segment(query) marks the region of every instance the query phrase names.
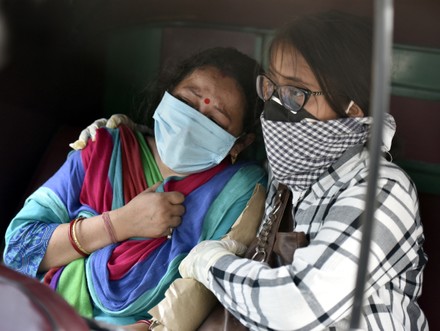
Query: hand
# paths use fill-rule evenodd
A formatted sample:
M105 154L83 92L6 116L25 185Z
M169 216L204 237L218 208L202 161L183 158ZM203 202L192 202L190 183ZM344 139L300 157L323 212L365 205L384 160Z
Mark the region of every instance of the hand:
M75 150L83 149L87 144L88 139L95 140L96 130L103 127L112 128L116 128L123 124L129 127L130 129L139 131L143 133L147 133L151 131L148 127L140 124L135 123L127 116L123 114L114 114L107 120L106 118L102 118L95 121L81 132L78 140L68 145Z
M72 148L76 150L80 150L84 148L86 145L89 138L95 139L96 131L98 128L106 126L107 120L108 119L102 118L95 121L85 129L81 131L79 138L74 142L68 145Z
M194 278L200 282L208 288L209 288L209 279L208 281L209 270L220 258L226 255L243 255L246 251L246 246L234 240L227 239L225 240L211 240L203 241L196 245L182 261L179 267L179 271L182 277L187 278Z
M147 237L152 238L164 236L170 234L170 228L174 228L181 224L181 217L185 211L183 204L184 200L184 195L179 192L154 192L160 183L158 183L139 194L124 206L111 212L111 216L118 240L124 240L133 237Z

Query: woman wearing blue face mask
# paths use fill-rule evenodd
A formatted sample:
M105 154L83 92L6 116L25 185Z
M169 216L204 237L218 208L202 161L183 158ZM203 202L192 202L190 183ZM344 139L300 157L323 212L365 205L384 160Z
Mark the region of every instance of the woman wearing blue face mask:
M275 36L270 49L270 63L267 73L257 78L257 92L265 103L261 121L269 165L272 172L260 236L264 252L264 236L271 228L272 215L276 212L278 184L286 185L291 193L290 203L296 232L305 232L309 239L309 246L297 249L290 257L293 261L281 266L271 268L265 263L237 257L221 241L205 241L195 247L180 265L179 269L183 277L195 278L209 288L229 311L251 330L348 330L353 303L360 248L362 224L360 220L365 208L369 155L366 145L369 137L372 120L369 109L372 33L370 24L362 18L338 13L325 13L298 18ZM423 249L424 236L419 214L417 193L413 182L400 168L383 157L377 187L377 208L372 239L370 260L366 282L360 330L428 330L427 320L416 301L421 293L423 272L427 259ZM382 149L385 155L389 150L395 130L395 120L389 114L385 119Z
M28 198L23 208L12 221L7 230L4 260L8 266L32 277L38 277L58 292L84 316L116 324L128 324L149 318L148 310L159 302L171 282L179 276L178 265L192 247L202 240L220 238L227 233L245 207L257 184L265 184L266 178L265 171L255 163L237 160L238 155L255 140L255 126L262 108L255 90L255 80L260 68L256 61L232 48L216 48L201 52L185 60L173 71L162 75L151 92L147 94L146 109L149 116L154 115L154 133L145 135L122 124L117 129L101 128L82 150L70 153L66 162L47 182Z

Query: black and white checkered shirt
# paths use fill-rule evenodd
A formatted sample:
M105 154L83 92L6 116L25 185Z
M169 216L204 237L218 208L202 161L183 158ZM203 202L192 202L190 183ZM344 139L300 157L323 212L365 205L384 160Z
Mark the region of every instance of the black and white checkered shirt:
M310 235L310 245L296 251L292 265L272 269L261 263L232 256L223 257L211 268L210 287L223 304L252 330L347 330L352 309L361 238L360 214L364 211L368 169L368 151L360 145L351 148L313 184L307 192L294 192L296 231L303 231ZM378 182L378 206L371 246L371 250L362 319L362 330L428 330L427 320L416 302L421 293L422 275L427 259L422 247L424 237L419 215L417 194L413 183L399 167L383 159ZM268 195L269 202L277 184L272 180Z

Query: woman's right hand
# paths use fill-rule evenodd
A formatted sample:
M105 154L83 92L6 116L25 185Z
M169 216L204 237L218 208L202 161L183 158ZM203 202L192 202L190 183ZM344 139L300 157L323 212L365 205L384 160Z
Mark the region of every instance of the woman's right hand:
M181 218L185 211L183 204L184 200L184 195L179 192L154 192L160 183L158 183L139 194L124 206L110 212L111 219L116 232L117 239L120 241L133 237L148 237L153 238L170 235L170 228L174 228L181 224Z

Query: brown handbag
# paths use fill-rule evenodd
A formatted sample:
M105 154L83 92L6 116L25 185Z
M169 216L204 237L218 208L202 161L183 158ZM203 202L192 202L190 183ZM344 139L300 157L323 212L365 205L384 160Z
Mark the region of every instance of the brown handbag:
M275 205L272 213L263 225L261 230L247 250L244 256L250 259L266 262L272 267L277 267L282 265L291 264L293 260L294 251L298 248L307 246L309 242L304 232L297 232L293 231L294 225L292 215L291 193L287 186L280 184L277 191L277 195ZM218 302L217 304L198 329L198 331L245 331L250 329L245 326Z

